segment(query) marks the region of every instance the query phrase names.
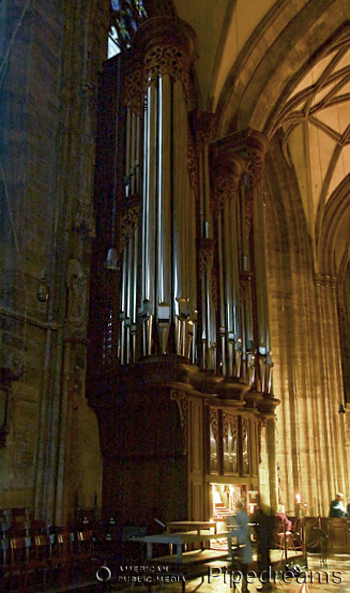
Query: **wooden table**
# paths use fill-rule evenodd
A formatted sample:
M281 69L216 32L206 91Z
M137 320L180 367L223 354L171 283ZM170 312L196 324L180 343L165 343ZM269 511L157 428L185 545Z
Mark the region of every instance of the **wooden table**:
M182 580L182 593L185 593L186 579L190 579L202 577L202 582L211 564L227 558L228 554L227 549L223 550L203 549L202 544L223 538L227 538L229 532L213 533L200 533L201 530L207 528L210 522L176 522L184 528L192 528L196 526L196 531L191 531L175 533L168 533L152 535L141 537L131 537L129 541L137 541L147 544L147 557L145 561L145 566L152 566L153 570L155 566L159 566L160 570L165 572L165 576L169 575L169 570ZM176 546L176 554L157 557L153 557L153 544L168 544L172 546ZM200 545L199 549L188 551L183 551L183 546L194 543ZM153 583L149 582L148 588L150 592ZM169 525L170 530L175 522Z
M166 531L169 535L174 529L177 532L181 532L182 530L187 531L197 531L198 535L200 535L201 530L209 530L214 528L214 535L216 532L216 522L212 521L174 521L166 524Z
M147 543L147 559L152 559L152 548L153 544L171 544L176 546L176 558L178 562L181 562L183 553L182 548L185 544L196 543L202 544L202 543L227 537L228 532L222 532L218 534L213 533L203 534L199 534L196 532L183 532L179 533L169 533L146 536L137 540Z

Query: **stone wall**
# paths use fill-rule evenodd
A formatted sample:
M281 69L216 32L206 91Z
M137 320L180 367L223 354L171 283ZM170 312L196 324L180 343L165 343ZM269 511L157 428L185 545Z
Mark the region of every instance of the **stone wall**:
M95 106L98 73L107 51L108 2L47 1L3 0L0 7L0 128L0 192L1 204L0 263L2 271L0 285L0 366L10 368L19 378L13 383L9 406L7 444L0 451L0 507L29 506L36 516L60 522L66 520L74 504L90 507L100 501L101 465L96 417L85 401L85 334L88 298L86 281L82 283L82 298L84 305L75 316L69 309L69 264L79 246L83 272L88 279L90 244L93 226L91 203L94 162ZM47 284L49 299L42 302L36 297L41 284ZM73 412L79 419L74 433L70 430Z

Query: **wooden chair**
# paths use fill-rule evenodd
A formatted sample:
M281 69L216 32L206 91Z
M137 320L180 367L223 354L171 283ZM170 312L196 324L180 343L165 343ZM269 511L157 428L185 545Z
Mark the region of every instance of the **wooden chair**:
M12 508L11 511L11 520L14 521L24 521L29 522L31 518L29 508L25 507L21 508Z
M74 572L74 554L73 549L74 539L74 534L68 529L61 527L57 531L53 548L53 552L51 561L53 569L60 587L65 587L73 580Z
M77 539L77 547L74 553L74 561L77 566L84 572L92 572L92 567L93 559L95 552L94 538L94 534L92 530L87 531L80 531L76 533Z
M34 536L37 535L44 534L48 535L50 532L50 527L49 523L45 520L32 520L29 525L30 535Z
M296 518L296 519L293 523L292 529L291 532L291 536L293 544L294 549L297 551L302 551L304 554L304 547L305 549L304 540L304 530L303 519L301 518Z
M5 522L1 523L0 524L0 543L1 563L4 568L7 564L8 556L9 544L9 540L8 536L10 527L9 523Z
M294 544L292 532L286 529L286 526L284 522L280 522L278 526L277 531L275 536L278 549L280 552L280 557L279 564L281 564L283 557L287 562L288 556L288 551L292 551L296 556L297 552Z
M30 522L25 520L21 521L13 521L11 522L10 531L11 537L29 537L30 535L30 530L31 526Z
M10 558L10 587L18 579L19 584L26 584L28 579L29 569L29 551L31 544L31 539L28 537L18 536L20 537L10 537L10 549L11 553Z
M39 574L39 582L43 584L46 590L46 575L52 571L52 542L50 536L46 534L34 535L32 549L29 550L32 551L32 556L30 553L29 560L28 569L33 575L36 583L38 578L38 572Z

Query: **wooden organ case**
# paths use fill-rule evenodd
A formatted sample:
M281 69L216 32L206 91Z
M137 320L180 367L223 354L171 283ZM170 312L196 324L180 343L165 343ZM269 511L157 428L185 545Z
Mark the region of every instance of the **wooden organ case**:
M249 129L215 142L213 114L198 111L192 64L195 57L195 34L189 25L169 15L147 19L139 28L131 47L106 63L101 77L95 190L96 236L92 246L87 396L98 417L103 458L103 516L116 516L121 524L152 525L155 518L165 521L208 519L231 510L236 498L258 490L262 427L272 419L278 401L272 393L272 364L268 333L261 204L259 189L264 154L267 148L266 137ZM275 463L271 437L267 447L272 448L269 479L276 489Z

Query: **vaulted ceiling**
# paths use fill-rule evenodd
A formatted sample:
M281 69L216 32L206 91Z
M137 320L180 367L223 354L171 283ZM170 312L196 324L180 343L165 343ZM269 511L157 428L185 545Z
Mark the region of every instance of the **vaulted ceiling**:
M349 250L350 198L348 208L347 202L350 191L350 25L350 3L346 0L194 0L173 0L178 16L189 23L195 30L198 42L198 58L195 63L203 109L217 112L219 136L249 126L263 132L272 140L277 130L282 130L284 134L283 149L287 166L294 168L314 256L315 271L322 263L323 253L322 242L332 251L332 271L336 274Z
M245 45L256 30L261 28L262 23L270 8L275 4L275 0L216 0L204 0L200 2L186 2L182 0L173 0L179 16L193 27L197 34L199 59L197 60L196 67L202 99L202 105L204 109L209 108L215 109L219 98L232 67Z
M350 173L350 28L346 28L321 54L316 63L312 65L281 106L276 116L272 133L282 126L285 133L284 142L284 152L287 160L295 169L308 225L308 230L316 249L321 237L328 203L343 187Z

